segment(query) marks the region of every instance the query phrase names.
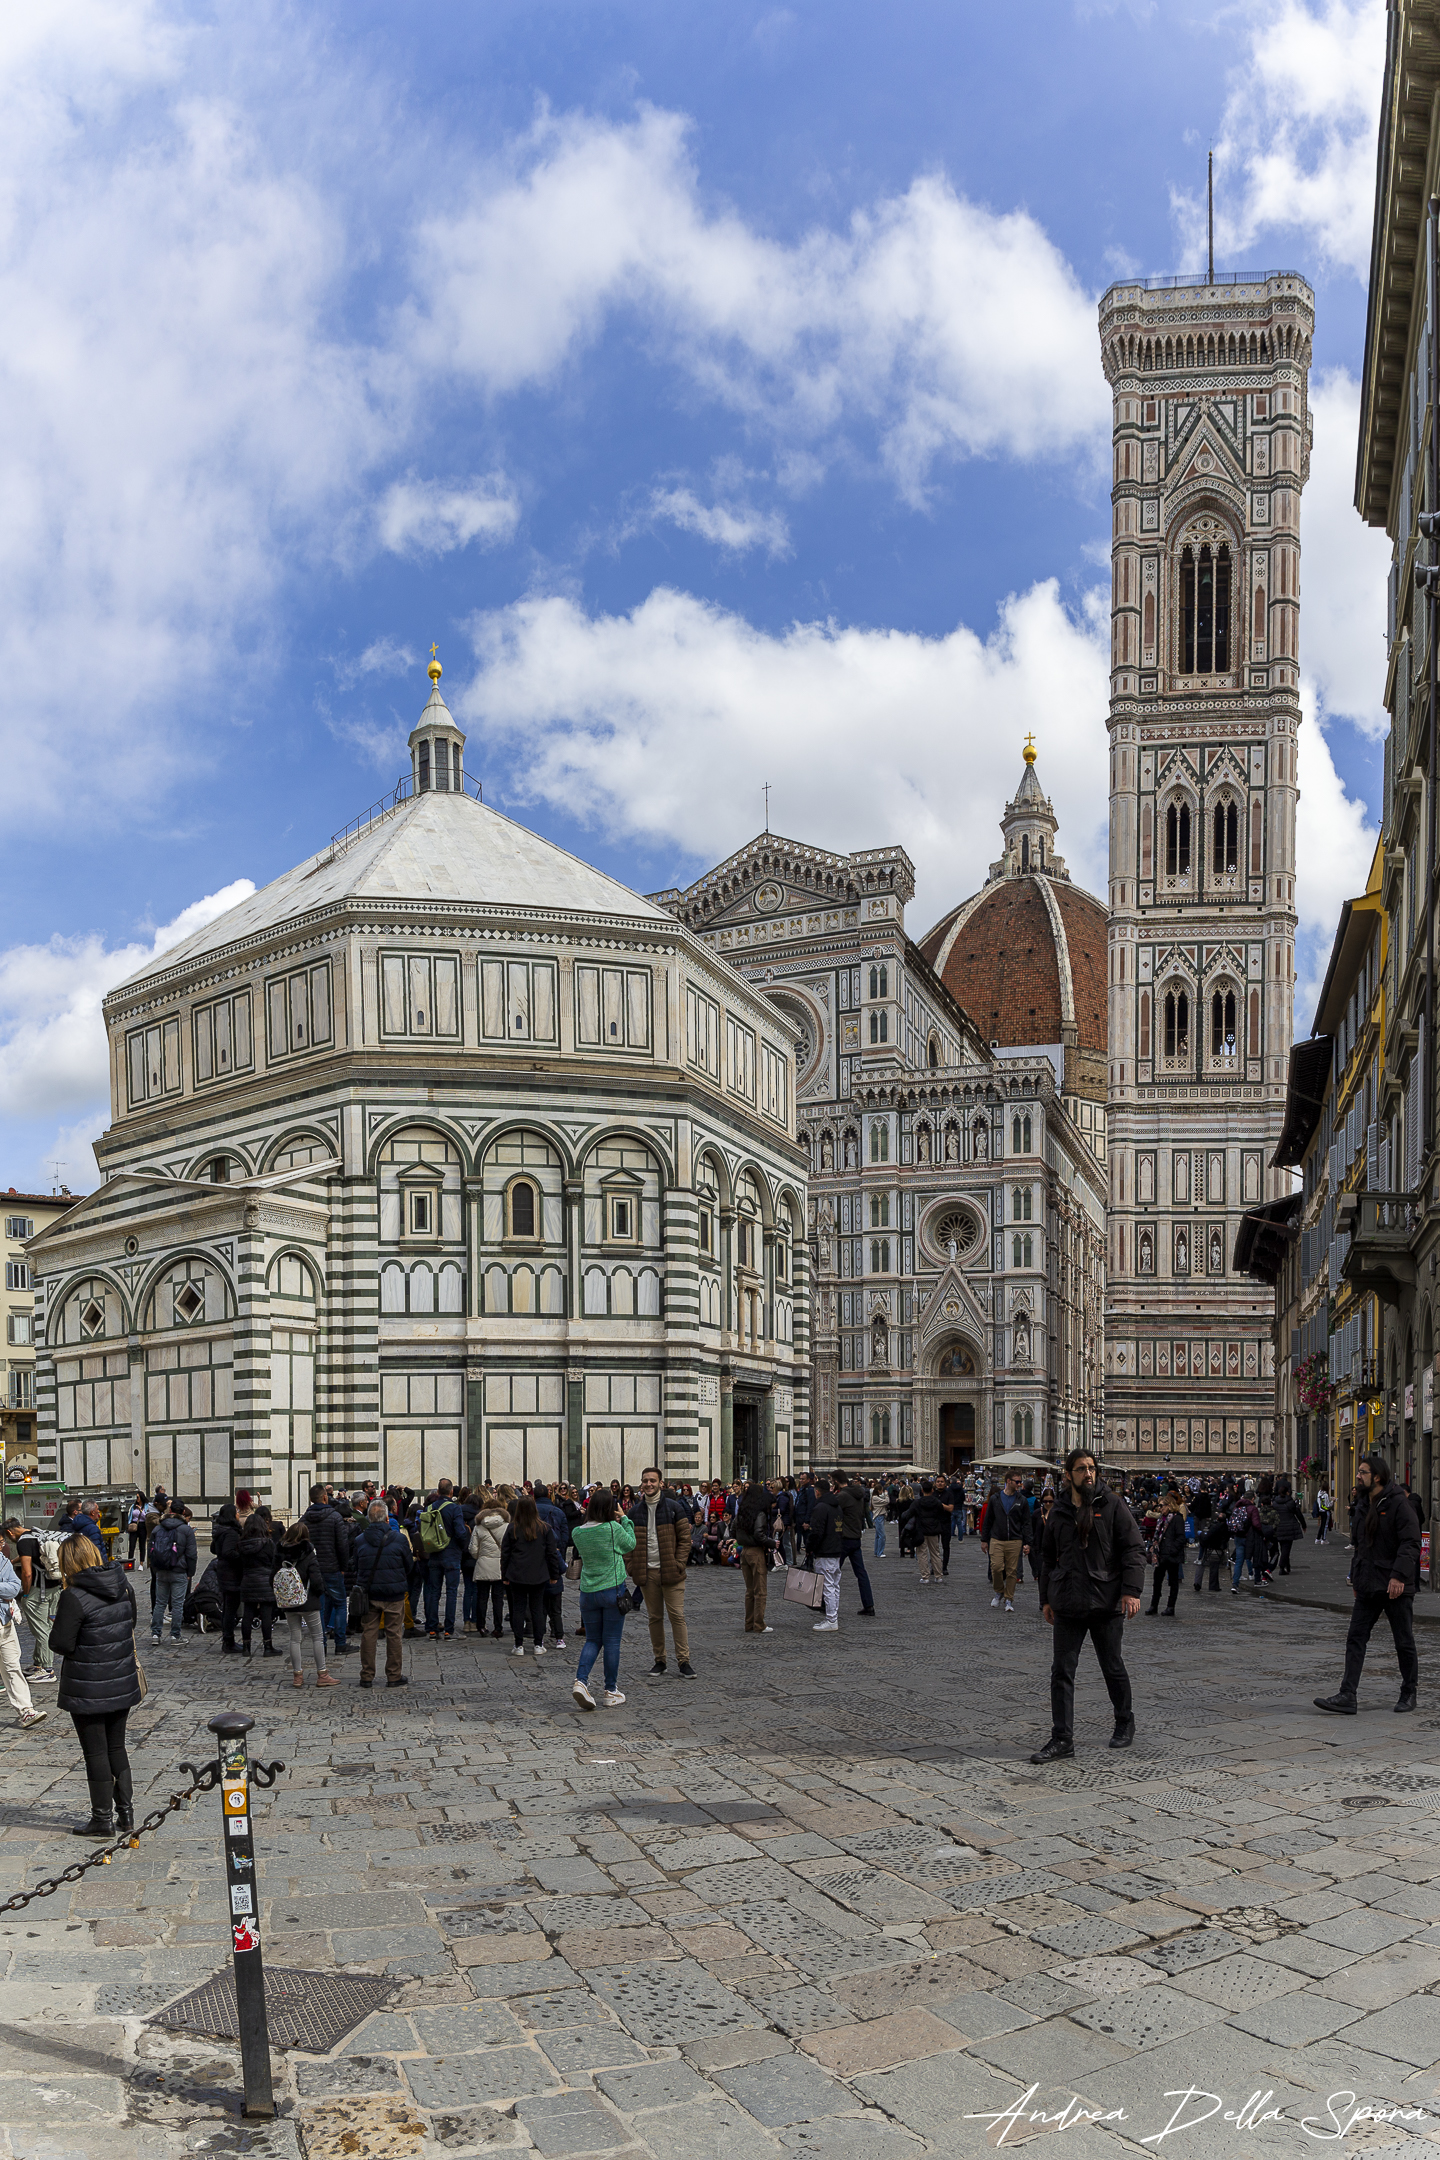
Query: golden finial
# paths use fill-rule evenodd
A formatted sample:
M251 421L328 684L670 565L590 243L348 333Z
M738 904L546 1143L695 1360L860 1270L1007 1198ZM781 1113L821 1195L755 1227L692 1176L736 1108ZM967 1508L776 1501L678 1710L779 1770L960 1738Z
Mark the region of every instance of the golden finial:
M1023 754L1025 763L1031 767L1035 763L1037 755L1034 745L1035 738L1032 731L1027 736Z
M442 669L437 657L438 651L438 644L433 642L430 648L431 659L427 672L433 685L438 686L442 673Z

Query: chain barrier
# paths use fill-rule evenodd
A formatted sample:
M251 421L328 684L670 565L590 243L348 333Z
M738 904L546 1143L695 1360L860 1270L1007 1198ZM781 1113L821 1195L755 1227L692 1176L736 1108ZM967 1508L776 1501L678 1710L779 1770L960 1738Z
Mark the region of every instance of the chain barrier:
M64 1887L78 1881L93 1868L110 1865L114 1856L137 1847L141 1837L155 1830L195 1794L213 1790L220 1781L222 1765L218 1757L200 1768L187 1761L178 1766L191 1775L190 1785L178 1792L172 1793L164 1806L156 1809L116 1840L26 1891L14 1895L0 1903L0 1917L21 1910L34 1901L54 1894ZM279 1762L251 1765L251 1773L259 1785L271 1786L285 1765Z

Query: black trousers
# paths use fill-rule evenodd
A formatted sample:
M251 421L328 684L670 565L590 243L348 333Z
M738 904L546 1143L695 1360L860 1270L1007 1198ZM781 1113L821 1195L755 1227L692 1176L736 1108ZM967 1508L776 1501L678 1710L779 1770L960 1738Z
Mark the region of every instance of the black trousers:
M235 1631L242 1609L242 1599L239 1589L231 1590L225 1587L222 1591L222 1614L221 1621L222 1643L230 1647L234 1646Z
M953 1534L953 1517L947 1517L941 1531L942 1553L942 1574L948 1574L950 1551Z
M510 1594L512 1635L517 1646L524 1642L526 1620L528 1616L532 1640L537 1647L544 1643L547 1584L531 1585L511 1585Z
M92 1810L108 1814L115 1800L129 1806L133 1795L132 1776L125 1745L128 1708L102 1715L83 1715L72 1713L84 1760Z
M1122 1655L1123 1617L1118 1607L1113 1611L1099 1611L1080 1616L1055 1615L1053 1626L1053 1649L1051 1682L1052 1738L1073 1740L1074 1678L1082 1646L1088 1636L1092 1640L1118 1723L1132 1718L1131 1688Z
M476 1618L483 1631L487 1621L487 1593L489 1608L489 1625L498 1634L504 1625L506 1614L506 1586L498 1580L486 1581L482 1578L477 1584Z
M1286 1575L1291 1573L1290 1557L1293 1539L1282 1539L1278 1541L1279 1557L1279 1574Z
M1382 1614L1388 1619L1394 1641L1402 1684L1412 1690L1418 1684L1418 1661L1413 1630L1413 1592L1391 1599L1383 1593L1376 1595L1357 1594L1347 1637L1343 1692L1353 1694L1357 1691L1371 1632Z
M251 1642L253 1625L258 1617L265 1648L272 1647L272 1631L276 1609L272 1600L247 1600L243 1601L242 1640L247 1649Z
M1166 1610L1171 1612L1175 1610L1184 1564L1177 1561L1154 1565L1152 1601L1149 1610L1152 1614L1158 1610L1162 1584L1168 1581L1169 1592Z

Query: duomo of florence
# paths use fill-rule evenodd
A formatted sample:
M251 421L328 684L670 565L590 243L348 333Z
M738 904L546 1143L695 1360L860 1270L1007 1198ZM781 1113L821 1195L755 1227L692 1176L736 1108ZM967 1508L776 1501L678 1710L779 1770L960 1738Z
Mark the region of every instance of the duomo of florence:
M675 1480L784 1474L803 1466L950 1468L1012 1449L1050 1458L1083 1439L1115 1467L1231 1468L1272 1455L1275 1382L1269 1296L1233 1263L1241 1214L1290 1188L1271 1166L1283 1120L1292 1019L1301 492L1308 472L1312 293L1301 277L1117 283L1100 302L1100 357L1114 402L1108 889L1092 896L1069 875L1039 745L1016 742L1016 778L986 882L927 928L906 922L915 873L897 835L855 853L766 831L687 887L641 897L486 805L433 666L405 780L379 808L108 996L111 1102L98 1190L33 1240L38 1466L70 1484L163 1483L210 1510L239 1484L298 1509L313 1482L635 1478L652 1461Z

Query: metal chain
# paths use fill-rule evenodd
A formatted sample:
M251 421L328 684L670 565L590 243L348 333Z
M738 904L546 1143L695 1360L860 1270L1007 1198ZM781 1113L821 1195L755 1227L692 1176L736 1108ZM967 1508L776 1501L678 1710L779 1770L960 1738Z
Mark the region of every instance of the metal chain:
M157 1828L197 1792L211 1789L218 1780L218 1763L207 1764L200 1772L187 1762L179 1767L192 1772L192 1783L183 1790L171 1795L166 1805L153 1811L131 1830L87 1858L68 1867L55 1877L45 1879L29 1890L12 1896L0 1904L0 1916L20 1910L34 1900L52 1895L64 1886L77 1881L94 1867L109 1865L114 1855L138 1846L140 1837Z

